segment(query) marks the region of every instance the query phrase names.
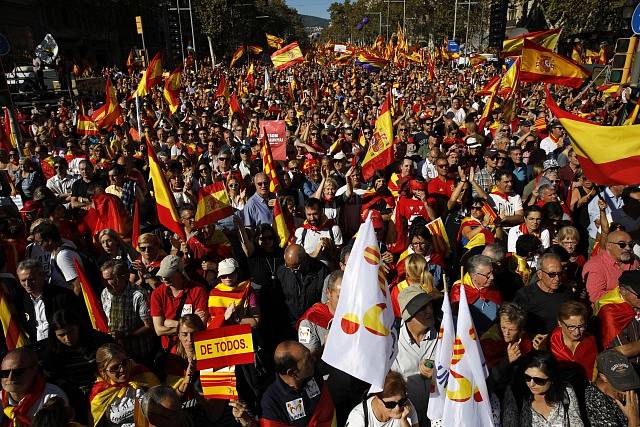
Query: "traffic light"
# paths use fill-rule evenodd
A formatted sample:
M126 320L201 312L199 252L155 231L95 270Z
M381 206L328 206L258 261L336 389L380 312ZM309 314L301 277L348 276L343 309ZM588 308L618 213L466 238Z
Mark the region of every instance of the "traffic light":
M508 6L508 0L493 0L491 4L490 11L489 45L489 46L498 50L501 50L506 30L506 25Z
M169 10L167 19L168 21L168 42L169 44L168 49L171 56L175 59L181 58L182 43L177 13L170 11Z
M609 82L614 83L619 83L623 84L628 82L629 75L633 64L634 55L638 38L634 36L630 38L621 38L617 40L613 57L609 79Z

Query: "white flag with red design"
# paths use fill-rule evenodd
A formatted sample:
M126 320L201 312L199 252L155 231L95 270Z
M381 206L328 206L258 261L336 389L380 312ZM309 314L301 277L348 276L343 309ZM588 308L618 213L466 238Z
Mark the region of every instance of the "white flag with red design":
M452 357L455 334L454 324L449 296L449 292L445 292L442 307L443 316L438 336L437 348L434 363L433 377L431 383L431 388L427 413L428 418L434 421L443 418L443 411L446 395L446 388L449 376L449 369Z
M465 286L461 286L457 325L451 360L449 370L449 374L443 411L442 426L447 427L483 427L494 426L490 401L485 379L486 375L483 359L467 301Z
M371 385L371 392L377 392L382 390L385 378L396 355L397 343L397 333L393 327L394 319L390 296L384 272L380 269L381 257L379 245L369 216L359 230L344 272L340 296L327 339L322 358L326 363Z

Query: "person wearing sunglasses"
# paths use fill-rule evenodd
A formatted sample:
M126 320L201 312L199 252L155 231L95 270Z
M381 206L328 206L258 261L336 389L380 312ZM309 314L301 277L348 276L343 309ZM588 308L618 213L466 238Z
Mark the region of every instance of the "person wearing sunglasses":
M529 426L533 427L554 426L580 427L584 425L580 415L577 396L572 387L562 381L557 363L553 355L545 351L535 350L528 354L523 363L524 370L517 374L511 385L507 388L502 403L502 427L516 427Z
M249 280L239 281L239 263L233 258L227 258L219 262L217 267L219 283L210 291L208 301L209 321L208 328L213 329L225 326L239 324L247 324L254 328L258 326L260 319L260 315L256 290L257 285Z
M30 425L37 411L50 399L55 396L61 397L68 406L69 401L64 391L57 386L47 382L38 367L38 359L36 353L28 347L21 347L7 353L0 365L0 382L2 386L1 396L2 400L3 413L0 417L1 424L12 427L26 425Z
M494 175L496 171L497 165L498 150L494 148L489 148L484 155L485 166L479 172L475 174L475 182L483 189L485 193L489 194L496 183L496 179ZM473 196L476 197L482 196L473 188Z
M419 421L418 416L413 404L407 395L407 384L403 377L400 373L390 370L385 379L382 392L375 394L353 408L345 425L347 427L363 427L367 426L392 427L419 427Z
M143 365L138 365L130 359L123 348L116 344L104 344L96 352L97 379L93 386L90 396L90 408L94 426L112 426L131 427L135 426L134 415L135 399L140 399L149 388L160 385L158 378Z
M607 234L605 247L600 249L597 254L589 259L585 264L583 268L583 275L590 300L593 304L607 292L617 287L619 278L623 271L637 270L639 265L638 260L633 251L635 243L626 231L619 230Z
M66 204L66 207L71 202L72 188L73 183L79 178L68 173L68 162L63 158L55 156L53 166L56 172L56 174L47 180L47 186L54 194L58 200Z

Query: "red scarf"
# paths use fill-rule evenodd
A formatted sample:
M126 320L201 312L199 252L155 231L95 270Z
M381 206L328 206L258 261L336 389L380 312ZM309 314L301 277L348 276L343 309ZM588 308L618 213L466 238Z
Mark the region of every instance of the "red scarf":
M299 326L302 320L308 320L313 323L325 329L328 329L334 315L330 311L327 304L320 303L316 303L307 310L298 320L296 326L296 330Z
M518 228L520 232L524 235L529 234L529 231L527 225L525 223L521 223Z
M561 369L563 364L569 366L577 364L581 367L580 371L588 381L592 381L593 377L596 357L598 353L595 337L590 335L585 335L576 348L573 354L563 341L562 332L561 327L557 327L551 332L550 343L550 348L552 353L560 363Z
M601 343L605 349L610 348L610 345L613 339L624 330L635 317L636 313L632 306L625 302L624 303L612 304L606 304L598 311L597 316L599 318L601 327Z
M502 304L502 297L497 287L491 286L480 289L476 288L471 282L470 273L466 273L463 280L466 287L465 289L468 303L473 304L479 299L493 302L498 305ZM451 290L451 303L460 302L460 288L461 284L458 280L453 286Z
M496 195L503 199L503 200L508 201L509 195L509 194L501 192L497 190L491 192L492 195Z
M331 219L326 219L321 225L317 226L312 225L307 222L306 219L302 226L304 229L311 230L317 232L324 230L330 229L331 227L335 225L335 221Z
M482 338L480 342L484 355L487 366L490 369L496 366L504 359L508 358L507 350L508 346L506 342L498 336L491 336L486 338ZM524 356L533 350L533 345L531 340L525 333L521 338L518 346L521 352L522 356Z
M29 417L28 413L32 406L39 400L43 393L46 383L44 378L42 375L38 374L35 378L31 391L18 402L18 404L14 406L10 406L9 401L9 394L3 389L1 395L4 412L2 427L26 426L30 426L32 421Z

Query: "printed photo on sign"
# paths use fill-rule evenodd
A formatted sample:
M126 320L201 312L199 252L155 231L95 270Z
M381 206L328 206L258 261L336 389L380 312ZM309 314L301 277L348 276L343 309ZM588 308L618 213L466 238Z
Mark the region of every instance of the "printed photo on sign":
M301 326L299 329L299 342L305 344L309 344L310 342L310 334L311 336L310 328Z
M191 314L193 313L193 309L192 304L184 304L181 314L183 316L187 314Z
M286 402L286 407L289 417L293 421L300 419L306 416L306 415L302 398L299 398L294 400Z
M305 390L309 398L313 398L319 395L320 394L320 390L318 385L315 379L311 379L305 388Z

